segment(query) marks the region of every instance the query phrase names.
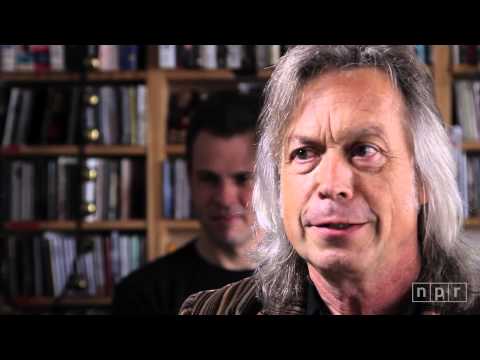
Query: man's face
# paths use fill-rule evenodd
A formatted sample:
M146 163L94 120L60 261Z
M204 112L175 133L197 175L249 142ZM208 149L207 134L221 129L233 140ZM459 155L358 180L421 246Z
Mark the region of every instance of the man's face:
M250 206L252 189L252 175L255 153L253 133L247 133L227 138L218 137L202 130L193 143L192 165L190 179L194 209L208 236L217 243L232 246L241 245L251 238L251 227L253 219L253 214Z
M286 234L296 251L316 270L336 270L353 274L388 274L400 264L415 260L418 251L417 236L417 213L418 201L415 188L413 161L403 126L405 119L405 111L400 92L394 89L387 76L382 72L371 69L358 69L324 74L307 85L292 120L284 142L280 167L280 183L282 213Z

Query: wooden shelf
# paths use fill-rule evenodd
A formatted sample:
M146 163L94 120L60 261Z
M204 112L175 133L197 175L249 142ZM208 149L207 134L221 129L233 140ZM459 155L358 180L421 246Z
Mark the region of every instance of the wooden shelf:
M23 82L72 82L79 81L81 77L79 73L63 72L4 72L0 74L0 81Z
M115 230L124 231L141 231L146 230L146 220L129 220L107 221L84 222L80 223L68 220L66 221L9 221L4 223L4 229L8 231L50 231L74 231L78 230L85 231L111 231Z
M66 297L56 304L58 305L77 306L106 306L111 305L112 298L108 297ZM54 302L54 298L50 297L18 297L13 300L14 305L21 307L52 306Z
M230 81L245 78L269 79L273 69L261 69L252 74L247 74L237 73L228 69L173 69L171 70L157 69L155 71L165 72L168 81ZM81 74L77 72L76 73L68 72L6 72L0 73L0 81L23 82L75 82L81 80ZM141 70L119 70L117 71L102 71L88 72L86 75L86 81L145 81L147 76L147 71Z
M105 71L91 72L87 74L87 80L90 81L145 81L146 77L146 71L128 71L125 70L121 71Z
M166 149L167 155L178 156L182 156L186 155L186 146L182 144L170 144L172 145L167 145Z
M475 218L470 218L466 219L464 224L466 228L467 227L480 227L480 217L473 217Z
M161 222L160 227L164 226L170 231L196 231L201 229L199 221L195 220L180 220L163 219Z
M14 82L77 82L81 80L81 73L63 72L15 72L7 73L5 72L0 74L0 80ZM121 71L106 71L90 72L86 74L86 80L89 81L136 81L141 82L146 80L146 71L119 70Z
M11 146L0 148L0 155L11 157L30 157L61 156L78 156L81 152L80 146L74 145L42 145L38 146L20 145L11 145ZM86 145L84 148L84 154L88 156L122 157L145 156L146 152L146 146L130 145Z
M467 152L480 152L480 142L464 142L462 146L462 149Z
M459 65L454 65L452 69L452 74L455 75L480 75L480 68L479 66L471 65L461 64Z

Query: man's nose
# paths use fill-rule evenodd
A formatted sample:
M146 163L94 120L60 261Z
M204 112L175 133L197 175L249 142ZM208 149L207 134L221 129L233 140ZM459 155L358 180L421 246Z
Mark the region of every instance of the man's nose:
M321 199L342 200L349 200L353 198L354 178L353 169L347 159L341 154L332 150L333 151L328 151L323 155L316 171L316 178L318 195Z
M219 185L217 194L216 195L216 199L218 203L224 206L230 206L236 203L237 201L238 190L236 185L233 183L229 181L222 181Z

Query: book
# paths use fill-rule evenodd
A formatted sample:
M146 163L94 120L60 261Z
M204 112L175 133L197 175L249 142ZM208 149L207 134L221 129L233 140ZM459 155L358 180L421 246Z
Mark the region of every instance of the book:
M243 45L226 45L226 62L225 67L229 69L236 70L241 68L243 59L244 51Z
M59 71L57 72L65 71L66 66L65 65L65 45L48 45L50 58L49 57L50 63L50 70L53 71Z
M15 56L15 45L1 45L1 71L4 72L13 72L16 70L15 65L16 61Z
M20 110L21 100L21 89L17 87L13 87L11 91L6 118L5 125L2 142L2 146L7 146L12 144L15 126L15 125L18 120Z
M148 116L147 109L147 87L144 85L138 85L137 90L137 129L136 133L137 137L136 142L139 145L146 145L146 139L147 117Z
M217 45L200 45L199 48L199 57L198 61L201 68L208 69L217 69L218 67L217 49Z
M268 45L256 45L255 48L256 68L259 69L263 69L270 65L270 60L271 62L270 55L270 46Z
M50 70L50 60L49 45L30 45L30 50L32 54L33 59L34 71L37 72L45 72Z
M119 45L99 45L99 51L100 70L105 71L115 71L119 70Z
M164 69L174 69L177 67L176 50L176 45L158 45L158 67Z
M138 70L139 66L138 60L139 54L139 45L119 45L119 66L120 70Z

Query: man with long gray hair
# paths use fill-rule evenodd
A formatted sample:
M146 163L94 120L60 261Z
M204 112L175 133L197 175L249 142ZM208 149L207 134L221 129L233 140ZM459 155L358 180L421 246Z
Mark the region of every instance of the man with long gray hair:
M455 166L447 133L434 100L431 77L426 66L417 59L412 46L301 45L291 47L278 63L265 90L265 104L261 115L260 138L256 162L253 202L258 230L263 234L256 253L257 266L254 276L215 290L204 291L190 296L183 304L180 314L449 314L477 312L480 275L480 254L462 235L463 212L455 177Z

